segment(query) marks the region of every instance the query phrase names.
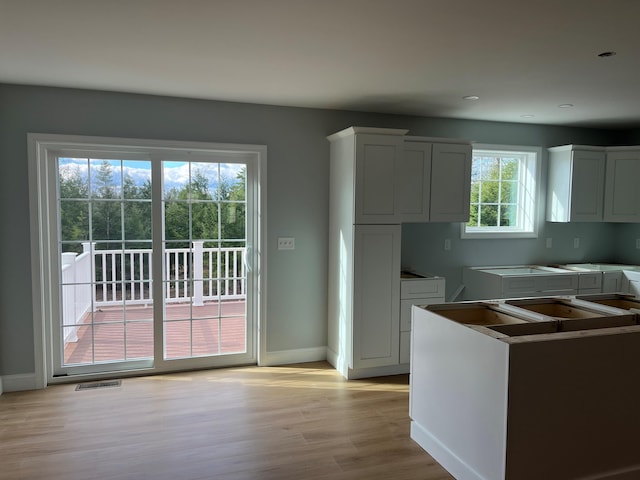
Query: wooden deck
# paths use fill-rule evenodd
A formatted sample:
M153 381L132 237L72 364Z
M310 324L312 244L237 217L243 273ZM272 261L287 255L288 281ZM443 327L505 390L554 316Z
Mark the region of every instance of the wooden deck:
M165 358L169 359L196 356L242 353L246 351L246 312L244 300L237 301L209 302L199 307L188 304L167 304L165 308ZM97 311L86 315L81 325L77 326L77 341L65 343L64 356L65 365L86 364L97 362L118 361L149 358L153 357L153 335L152 306L135 305L124 307L102 307Z

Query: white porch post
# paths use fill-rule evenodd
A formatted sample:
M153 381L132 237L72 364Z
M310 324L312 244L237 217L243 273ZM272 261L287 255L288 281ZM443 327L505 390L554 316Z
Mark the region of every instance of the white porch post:
M203 249L204 241L193 241L193 276L194 280L193 285L193 306L200 306L204 305L203 298Z
M75 261L77 254L74 252L64 252L61 259L63 275L62 297L63 305L62 311L63 313L63 325L76 324L76 268ZM77 342L77 335L76 328L65 327L63 331L64 342Z

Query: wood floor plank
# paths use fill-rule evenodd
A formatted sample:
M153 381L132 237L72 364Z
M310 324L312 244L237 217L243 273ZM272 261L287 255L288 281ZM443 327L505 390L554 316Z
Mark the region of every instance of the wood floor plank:
M123 379L121 387L76 391L74 385L56 385L41 391L6 393L0 397L0 480L65 479L137 480L142 479L213 479L236 480L363 479L452 480L450 475L409 438L408 379L407 375L363 380L346 381L325 362L281 367L245 367Z

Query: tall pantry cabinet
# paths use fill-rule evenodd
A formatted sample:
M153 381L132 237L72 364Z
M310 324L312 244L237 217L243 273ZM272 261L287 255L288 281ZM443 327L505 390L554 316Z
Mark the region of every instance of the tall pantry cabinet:
M468 220L471 150L469 142L431 143L420 137L405 137L408 130L352 127L330 136L330 189L328 341L328 361L347 379L408 372L408 364L404 363L400 351L401 222L427 222L432 215L438 221L458 222ZM464 207L453 205L430 193L434 181L441 182L448 195L457 188L456 201ZM447 178L433 178L434 172ZM436 210L440 205L445 211Z

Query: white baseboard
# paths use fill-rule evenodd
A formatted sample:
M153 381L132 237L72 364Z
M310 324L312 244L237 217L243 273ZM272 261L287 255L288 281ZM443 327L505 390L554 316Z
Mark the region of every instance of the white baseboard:
M0 394L3 392L12 392L38 389L38 385L35 373L26 374L5 375L0 378Z
M312 348L298 349L281 351L267 352L265 354L261 360L260 366L272 366L319 361L326 360L327 358L327 347L314 347Z
M430 433L430 432L412 420L410 428L410 437L455 478L461 480L487 480L466 464Z

